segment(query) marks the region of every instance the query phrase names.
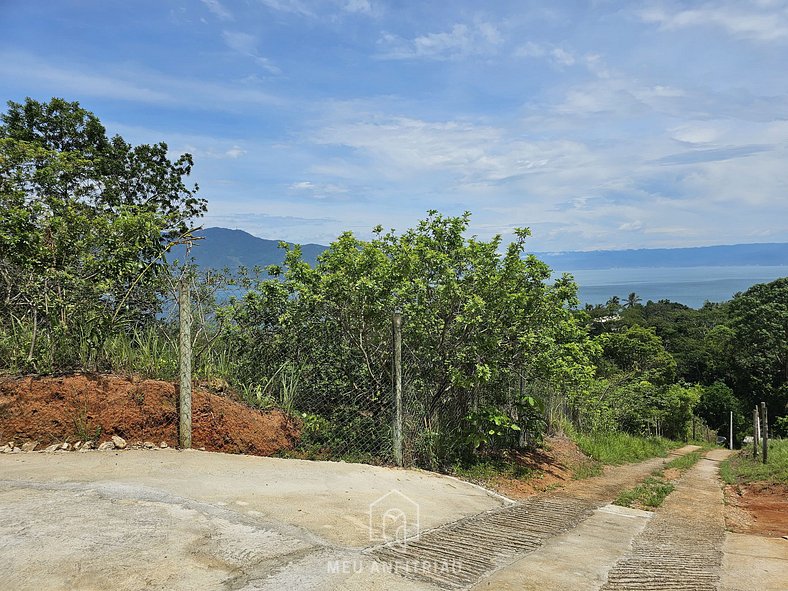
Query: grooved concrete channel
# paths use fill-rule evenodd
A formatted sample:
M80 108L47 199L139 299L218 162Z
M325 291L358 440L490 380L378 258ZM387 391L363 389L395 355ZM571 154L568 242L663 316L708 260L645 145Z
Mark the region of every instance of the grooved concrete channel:
M396 544L376 548L370 554L390 565L393 571L407 577L427 582L445 589L466 589L483 577L512 562L517 558L538 549L547 539L571 529L590 516L595 507L591 502L565 497L543 497L528 500L513 506L491 511L455 522L421 534L417 540L408 540L406 545Z
M733 539L735 559L722 558L732 540L723 533L721 496L714 463L707 459L685 476L661 509L654 514L607 505L615 490L632 484L662 463L662 459L619 468L599 478L569 484L560 493L544 494L516 504L467 483L428 473L340 463L309 462L168 450L144 451L0 455L0 589L110 589L114 591L152 589L275 591L279 589L365 591L507 590L690 589L782 589L788 573L788 553L777 541L750 552L751 544L740 536ZM393 493L418 504L421 534L403 546L371 542L373 507ZM747 586L742 586L740 563L747 565Z

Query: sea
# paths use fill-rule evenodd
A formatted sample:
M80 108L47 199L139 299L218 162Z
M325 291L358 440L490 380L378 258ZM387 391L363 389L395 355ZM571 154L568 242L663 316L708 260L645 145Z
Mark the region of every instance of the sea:
M788 275L788 266L700 266L696 267L644 267L576 270L555 270L554 277L564 271L572 274L579 286L579 297L582 304L602 304L615 295L624 301L630 293L635 292L643 302L665 299L699 309L706 302L721 302L731 299L736 293L745 291L752 285L769 282Z

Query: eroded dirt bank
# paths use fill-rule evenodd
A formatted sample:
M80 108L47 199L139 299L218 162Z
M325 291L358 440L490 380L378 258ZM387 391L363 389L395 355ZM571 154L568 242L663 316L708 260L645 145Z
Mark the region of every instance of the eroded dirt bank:
M173 383L108 375L80 374L60 377L0 378L0 441L39 442L38 450L52 443L94 440L99 444L117 434L131 443L147 441L176 446L178 420L177 389ZM260 411L196 387L193 393L193 446L212 451L261 455L270 455L293 446L298 437L298 425L284 413L278 410Z

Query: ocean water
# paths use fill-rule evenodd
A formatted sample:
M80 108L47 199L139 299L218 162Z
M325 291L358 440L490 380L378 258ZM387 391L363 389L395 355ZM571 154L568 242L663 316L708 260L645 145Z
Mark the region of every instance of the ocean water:
M758 283L766 283L788 275L788 266L740 266L625 268L566 271L572 274L579 286L579 296L582 303L601 304L616 294L623 302L631 291L636 293L643 301L666 299L695 308L701 307L706 301L721 302L730 299L735 293L743 291ZM556 270L557 274L565 270Z

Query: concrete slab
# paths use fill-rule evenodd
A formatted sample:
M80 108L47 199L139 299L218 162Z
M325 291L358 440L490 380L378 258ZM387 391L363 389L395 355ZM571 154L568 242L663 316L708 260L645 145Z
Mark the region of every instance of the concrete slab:
M33 483L101 483L117 487L124 484L148 488L184 498L215 505L265 522L288 524L302 528L328 543L359 548L369 545L369 505L393 490L398 490L419 505L420 529L428 529L505 504L506 500L472 484L426 472L335 462L320 462L199 452L129 450L117 452L33 453L0 456L0 480Z
M552 591L579 591L599 589L605 582L609 568L630 549L632 540L642 531L652 514L645 511L608 505L595 511L593 515L571 531L551 539L542 547L515 563L501 570L474 586L473 590L518 591L542 591L548 589Z
M428 473L352 464L315 462L170 450L6 455L0 458L0 587L17 591L59 589L169 590L380 589L428 591L390 572L359 550L370 545L369 505L395 489L419 506L420 528L428 529L505 504L505 500L474 485Z
M727 532L723 550L722 572L720 586L720 591L750 591L756 589L762 591L784 591L788 586L788 540Z

